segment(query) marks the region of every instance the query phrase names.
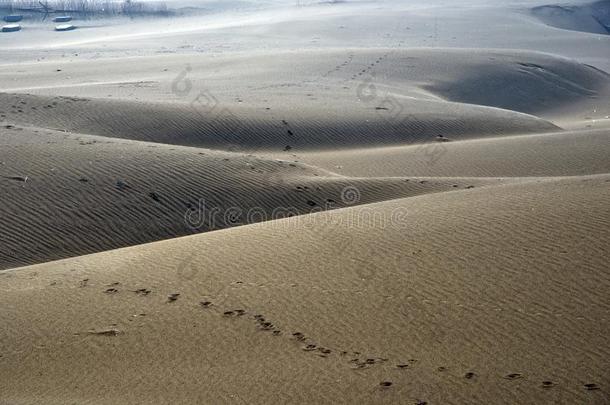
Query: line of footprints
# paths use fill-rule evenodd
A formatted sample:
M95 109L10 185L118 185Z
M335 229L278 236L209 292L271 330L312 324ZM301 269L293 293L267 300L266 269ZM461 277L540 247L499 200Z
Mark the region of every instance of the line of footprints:
M327 358L335 353L345 359L351 357L347 362L352 369L360 370L369 368L379 364L386 364L390 362L389 358L375 357L362 357L362 353L355 351L336 350L316 344L301 332L297 331L287 334L290 339L300 344L301 350L311 353L323 358ZM233 309L219 310L212 301L199 301L199 307L208 310L216 310L226 319L242 318L251 319L258 330L268 332L274 336L281 336L286 334L262 314L252 313L244 309ZM117 336L122 332L112 328L99 331L89 331L90 334L105 336ZM395 367L399 369L409 369L416 363L417 359L409 359L408 361L395 363ZM108 294L115 294L119 293L118 287L120 283L111 283L104 292ZM588 391L596 391L602 388L596 383L585 383L582 388ZM526 377L520 373L510 373L503 377L508 380L518 380ZM130 292L143 296L148 296L152 291L145 288L139 288ZM175 303L180 297L180 293L172 293L167 296L167 304ZM544 389L551 389L559 384L552 381L542 381L540 387ZM391 381L381 381L378 386L384 389L389 389L395 384ZM463 379L472 380L478 376L475 372L470 371L463 375ZM85 287L90 280L86 279L80 282L80 287ZM438 367L437 371L442 372L446 371L447 367ZM426 404L426 402L420 401L420 405Z

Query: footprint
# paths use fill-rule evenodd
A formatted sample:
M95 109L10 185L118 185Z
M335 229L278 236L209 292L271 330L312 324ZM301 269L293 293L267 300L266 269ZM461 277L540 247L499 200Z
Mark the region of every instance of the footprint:
M120 331L116 329L110 328L111 329L106 329L98 331L89 331L88 333L93 335L104 336L117 336L121 333Z
M259 322L261 330L272 330L274 327L274 325L270 322Z
M464 378L468 379L472 379L477 375L473 372L467 372L464 376Z
M168 302L174 302L179 298L180 294L178 293L173 293L168 295Z
M547 389L555 387L557 384L551 381L543 381L541 385L543 386L541 387Z
M149 295L152 291L145 288L141 288L141 289L134 290L133 292L137 294L138 295L145 296Z
M587 390L591 391L595 390L599 390L601 389L597 384L591 383L586 383L588 384L584 384L584 388Z
M2 176L5 178L11 180L22 182L27 182L29 178L28 176Z
M510 380L514 380L523 378L523 375L519 373L512 373L505 376L503 377L506 379Z

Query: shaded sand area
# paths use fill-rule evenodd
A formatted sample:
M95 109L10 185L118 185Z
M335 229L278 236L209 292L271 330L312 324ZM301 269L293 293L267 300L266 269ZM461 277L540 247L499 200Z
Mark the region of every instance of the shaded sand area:
M182 16L163 19L91 19L70 33L46 33L46 23L24 21L23 32L0 35L0 346L0 405L88 403L97 404L203 403L610 404L609 360L610 111L610 35L605 34L606 2L557 5L536 1L382 1L324 3L282 1L197 4L206 10L181 9Z
M390 199L499 183L513 180L454 178L349 178L299 163L199 148L179 147L17 127L1 130L3 142L0 157L3 173L0 179L4 194L1 208L3 249L0 255L0 267L5 268L90 253L162 239L306 213ZM345 188L353 188L357 194L353 198L345 194Z

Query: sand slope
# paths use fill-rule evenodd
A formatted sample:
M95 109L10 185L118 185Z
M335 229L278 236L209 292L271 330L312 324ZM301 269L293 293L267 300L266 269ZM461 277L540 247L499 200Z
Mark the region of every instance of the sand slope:
M257 403L270 402L348 403L359 402L416 403L576 403L599 404L608 402L607 345L610 278L606 270L608 228L608 175L499 186L493 191L478 189L430 195L237 228L15 270L2 273L0 357L4 401L13 404L29 403L198 402ZM386 219L376 223L364 216L368 210ZM584 384L597 384L602 390L587 390ZM175 302L167 302L170 293L181 294ZM390 388L379 387L382 380L394 383Z
M576 5L567 4L565 5L554 4L538 6L531 9L532 14L551 26L571 30L587 32L606 35L610 34L610 3L605 0Z
M275 153L269 156L284 158L290 158L345 175L354 176L468 176L494 177L577 176L591 174L601 174L610 172L610 150L609 129L582 131L568 131L556 133L470 140L461 142L435 142L419 145L373 148L363 148L350 150L309 152L293 154Z
M397 144L436 139L439 134L455 139L494 135L551 131L558 129L555 125L535 117L496 109L426 100L410 101L413 115L403 111L395 117L381 113L373 105L368 110L342 114L340 110L323 112L321 108L293 110L291 106L287 111L261 112L262 108L256 109L233 107L229 109L220 106L211 111L206 107L190 104L175 105L62 97L39 97L16 94L0 94L0 107L6 122L67 131L154 142L228 150L238 148L246 150L297 148L302 150L322 148L338 148L342 146Z
M95 252L282 217L427 193L458 190L467 187L498 183L498 179L475 179L359 178L342 177L321 169L297 163L262 158L251 155L219 152L206 149L177 147L28 128L15 127L10 129L0 129L0 185L2 189L0 212L2 247L0 254L0 268L8 268ZM349 189L355 189L355 195L350 194Z
M559 130L547 120L563 119L568 115L582 120L586 116L604 118L610 111L597 105L610 94L610 75L596 68L554 55L511 50L437 49L400 49L382 48L374 51L335 49L300 52L259 53L212 57L205 55L148 57L125 76L121 63L134 64L134 57L96 61L94 68L86 62L68 60L20 65L20 74L15 77L12 64L0 68L0 80L5 79L15 93L0 93L0 119L7 122L106 136L210 148L282 149L288 146L301 149L335 148L411 143L433 139L439 135L455 140Z

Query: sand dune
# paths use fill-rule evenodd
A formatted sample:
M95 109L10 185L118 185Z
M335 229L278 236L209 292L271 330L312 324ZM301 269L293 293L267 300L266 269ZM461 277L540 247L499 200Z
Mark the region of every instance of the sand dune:
M14 94L1 96L0 105L8 122L60 130L153 142L228 150L239 148L249 150L297 148L302 149L335 148L346 145L356 146L410 143L434 139L440 134L452 139L467 139L471 137L520 133L547 132L559 129L555 125L534 117L501 110L431 101L417 101L415 111L405 119L402 114L396 119L372 107L367 111L354 112L350 115L332 111L324 112L320 109L295 111L276 109L273 113L233 108L207 112L191 105L170 105L53 97L49 98Z
M582 131L568 131L550 134L517 136L442 143L435 142L419 145L373 148L363 148L339 151L319 151L294 154L276 153L268 155L277 158L290 158L348 176L427 176L508 177L563 176L578 176L590 174L601 174L610 172L610 146L607 129Z
M456 54L451 60L462 60L462 66L455 62L463 73L451 72L444 81L438 79L424 87L453 101L490 106L529 113L541 114L567 104L597 97L600 91L607 94L610 86L610 74L587 65L549 55L513 52L484 52L478 58L467 52L452 51ZM442 66L441 61L428 58L427 62L435 66Z
M100 62L106 73L105 80L100 81L96 71L82 62L47 63L22 66L24 76L12 82L12 89L20 92L0 94L0 115L8 122L114 137L227 150L238 145L245 150L296 148L305 149L394 145L432 140L441 134L448 140L553 131L559 128L546 120L572 116L582 120L588 116L603 118L610 114L610 108L597 108L600 99L610 95L610 76L601 70L560 57L530 52L456 49L382 49L374 52L329 50L303 53L286 52L272 55L241 55L218 58L193 56L185 67L183 57L153 57L129 74L141 80L119 79L121 64L114 59ZM12 71L10 65L1 70L0 78ZM297 108L293 101L299 99L308 100Z
M555 77L571 77L579 88L604 90L605 72L550 56L527 53L478 52L467 58L465 50L441 51L415 50L391 53L391 62L375 59L371 65L389 66L370 82L361 78L355 93L348 87L342 95L333 87L354 69L353 63L371 60L375 54L354 52L352 62L338 66L339 76L326 75L329 85L316 96L312 106L295 110L287 101L308 89L306 74L294 91L274 93L273 109L235 103L209 106L186 102L171 91L170 73L163 73L152 88L144 85L140 100L1 93L0 112L5 121L2 175L8 201L3 211L6 236L23 233L23 237L11 237L0 264L5 268L84 254L252 222L241 217L230 224L226 217L192 230L184 220L186 211L199 208L200 200L224 213L234 206L245 212L260 207L268 220L277 207L289 207L297 214L344 206L339 199L343 188L354 185L363 195L363 203L489 184L509 180L472 179L468 177L556 176L607 172L604 134L570 138L583 147L574 149L561 135L489 139L494 136L555 131L559 129L548 121L512 111L444 101L424 91L434 83L438 87L443 79L488 68L515 85L527 90L531 79L517 80L515 74L522 68L517 59L559 67ZM328 170L236 154L225 155L209 150L174 148L162 144L197 146L235 152L262 150L280 152L285 161L301 160ZM269 74L243 78L242 85L255 82L261 87L250 91L255 100L268 93ZM569 107L584 102L569 90L551 95L554 103ZM508 105L514 92L482 87L480 94L489 92ZM274 61L277 71L287 72L297 65L285 54ZM546 94L557 87L555 82L546 82L530 91ZM94 71L84 70L76 80L86 88ZM176 71L176 58L152 58L158 68L168 62ZM266 63L259 55L247 64L237 63L229 57L231 67ZM214 65L189 77L193 83L218 67ZM572 163L551 159L558 151L547 147L554 144ZM222 94L227 84L220 81L209 94ZM94 85L96 92L112 91L113 84ZM296 187L307 187L315 193L305 199ZM87 134L159 143L125 142ZM454 81L458 93L473 85ZM318 72L322 67L310 64L302 72ZM462 143L454 141L481 137L480 143ZM74 91L78 85L42 91ZM331 59L339 57L336 51L321 53ZM450 60L452 68L434 70ZM421 147L404 147L416 143L433 141ZM331 172L360 177L345 179ZM166 91L171 102L159 101ZM388 153L387 144L401 146ZM108 64L110 77L117 63ZM434 179L416 179L412 177L441 176ZM28 177L26 185L15 179ZM593 94L581 93L586 100ZM424 72L430 73L424 85ZM382 89L395 89L384 94Z
M539 6L532 8L532 13L546 23L552 26L564 29L587 32L606 35L610 34L610 3L606 0L601 0L582 5L552 5Z
M48 21L25 15L22 32L0 34L0 355L0 404L293 404L610 404L608 242L610 238L610 36L605 34L608 1L550 5L541 0L391 0L331 2L274 0L206 1L172 0L172 6L184 8L172 18L75 18L76 31L56 33Z
M586 388L607 385L606 360L610 354L606 340L609 279L606 270L608 219L608 175L497 186L492 193L479 189L429 195L237 228L15 270L2 273L1 329L3 398L10 403L36 403L38 398L51 398L51 402L261 402L345 402L516 403L525 398L534 403L605 403L608 392ZM373 221L367 212L378 213L383 222ZM379 386L384 380L393 383L390 387ZM172 303L167 294L179 294Z
M404 178L348 178L306 165L239 154L111 139L107 138L15 127L11 129L0 129L3 142L0 151L0 182L3 192L3 203L0 207L1 235L4 242L0 257L0 268L8 268L100 251L287 216L428 193L459 190L467 187L498 183L498 179L436 178L432 179ZM344 195L344 191L355 187L357 196Z

